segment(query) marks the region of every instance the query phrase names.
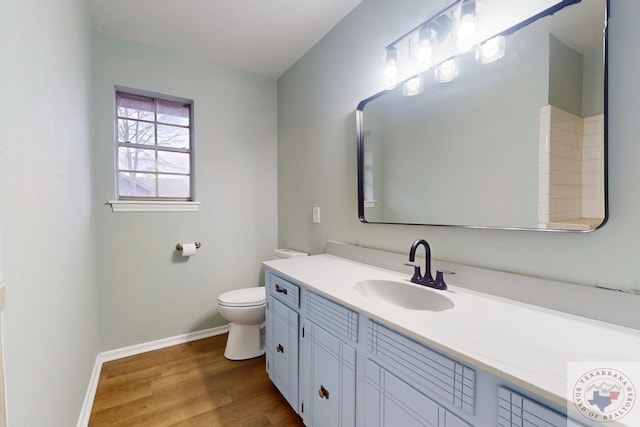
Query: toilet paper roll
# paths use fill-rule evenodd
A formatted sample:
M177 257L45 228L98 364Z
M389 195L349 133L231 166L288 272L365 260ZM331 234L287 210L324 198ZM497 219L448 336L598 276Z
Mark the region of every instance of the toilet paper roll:
M186 257L196 255L197 248L196 247L195 243L183 243L181 244L182 248L181 251L181 255Z

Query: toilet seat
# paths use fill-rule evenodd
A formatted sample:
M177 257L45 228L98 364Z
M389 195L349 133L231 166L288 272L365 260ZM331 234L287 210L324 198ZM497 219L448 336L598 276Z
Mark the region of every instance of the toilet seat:
M246 288L225 292L218 297L218 304L227 307L251 307L260 306L266 304L265 289L264 287L254 287L252 288Z

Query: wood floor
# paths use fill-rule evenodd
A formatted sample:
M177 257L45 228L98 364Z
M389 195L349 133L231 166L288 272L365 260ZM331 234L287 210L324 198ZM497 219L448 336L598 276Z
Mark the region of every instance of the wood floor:
M223 355L226 338L225 334L121 359L103 364L89 423L90 427L117 426L181 426L214 427L304 426L302 421L272 384L266 373L264 356L244 361L228 361Z

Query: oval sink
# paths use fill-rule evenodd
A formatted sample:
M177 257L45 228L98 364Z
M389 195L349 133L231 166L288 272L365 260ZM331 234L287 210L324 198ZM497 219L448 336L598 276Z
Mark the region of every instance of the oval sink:
M450 299L439 291L411 283L405 282L385 280L363 280L355 283L354 289L365 297L382 301L394 305L413 310L442 311L453 308L455 304Z

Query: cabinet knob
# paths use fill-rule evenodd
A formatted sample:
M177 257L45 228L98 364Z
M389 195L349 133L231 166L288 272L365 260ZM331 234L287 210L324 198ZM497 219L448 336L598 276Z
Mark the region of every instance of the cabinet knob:
M280 286L276 284L275 288L276 292L281 293L285 295L287 295L288 292L286 288L280 287Z
M283 353L284 353L284 349L282 345L280 344L278 344L276 348L276 352Z
M318 393L320 398L326 398L328 401L329 397L329 392L321 385L319 390Z

